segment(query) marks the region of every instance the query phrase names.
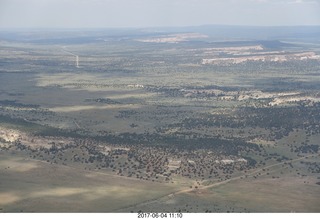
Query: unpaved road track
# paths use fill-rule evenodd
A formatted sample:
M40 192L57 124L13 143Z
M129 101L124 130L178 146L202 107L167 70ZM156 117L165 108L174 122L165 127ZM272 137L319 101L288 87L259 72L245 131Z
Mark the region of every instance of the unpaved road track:
M297 162L297 161L313 157L320 156L320 154L313 154L315 155L310 155L290 160L270 165L254 170L253 172L238 176L219 182L214 183L206 186L203 186L199 185L198 188L187 188L174 192L171 193L164 196L141 203L138 204L133 206L129 206L128 208L137 207L142 206L156 202L165 197L172 198L176 195L190 192L195 191L203 190L219 186L228 183L232 181L239 180L252 175L256 174L260 172L264 169L270 168L283 165L283 164L288 163ZM127 209L127 208L121 208L123 209L118 209L119 211ZM209 181L207 180L203 181L201 183Z

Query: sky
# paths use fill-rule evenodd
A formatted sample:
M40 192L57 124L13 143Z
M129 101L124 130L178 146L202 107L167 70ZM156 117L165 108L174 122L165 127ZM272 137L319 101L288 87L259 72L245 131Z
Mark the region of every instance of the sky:
M133 27L186 26L193 26L214 24L225 25L278 26L309 25L320 25L320 0L0 0L0 28L102 28Z

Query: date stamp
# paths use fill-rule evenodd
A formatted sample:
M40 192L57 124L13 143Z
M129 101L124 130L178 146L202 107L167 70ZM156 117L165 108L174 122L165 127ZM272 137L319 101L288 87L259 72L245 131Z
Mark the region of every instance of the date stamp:
M138 213L137 216L137 218L141 219L148 218L157 218L161 219L162 218L175 218L180 219L178 218L183 218L183 213Z

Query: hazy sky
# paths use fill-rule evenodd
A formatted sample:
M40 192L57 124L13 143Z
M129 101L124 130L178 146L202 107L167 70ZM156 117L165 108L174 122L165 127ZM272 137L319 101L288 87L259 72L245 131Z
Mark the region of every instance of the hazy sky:
M87 28L104 27L139 27L162 26L186 26L212 24L247 25L320 25L320 0L0 0L0 28L13 28L17 27L30 28L36 28L40 27L47 28L79 28L83 27Z

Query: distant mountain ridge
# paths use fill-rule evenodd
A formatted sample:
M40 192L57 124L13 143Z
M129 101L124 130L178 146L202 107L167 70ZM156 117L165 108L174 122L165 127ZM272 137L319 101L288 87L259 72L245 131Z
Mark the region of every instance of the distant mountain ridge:
M178 27L136 28L127 28L83 29L22 29L0 30L0 40L15 41L21 41L39 43L57 43L88 43L93 41L109 39L114 40L129 40L141 37L150 37L169 34L196 33L207 35L210 38L203 40L211 42L221 41L225 42L230 41L251 41L255 40L260 41L264 44L271 46L275 45L280 46L280 43L275 41L290 40L307 40L316 42L320 42L320 26L239 26L217 25L207 25L203 26ZM281 46L285 46L282 42Z

